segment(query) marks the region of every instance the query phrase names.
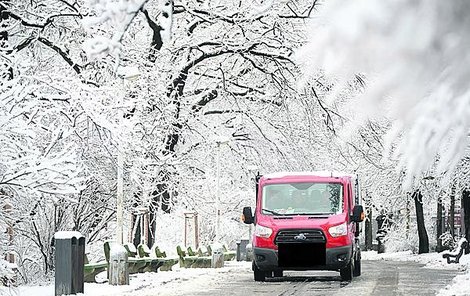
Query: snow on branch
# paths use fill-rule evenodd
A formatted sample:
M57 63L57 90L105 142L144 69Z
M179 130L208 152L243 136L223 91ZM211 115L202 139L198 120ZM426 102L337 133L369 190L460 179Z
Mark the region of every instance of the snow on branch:
M160 9L162 13L161 16L160 21L160 25L162 29L160 33L162 38L163 43L168 43L171 39L171 35L173 23L173 0L160 0Z
M107 38L102 36L96 37L84 43L84 48L88 55L92 59L110 54L119 55L121 47L120 44L128 28L137 14L148 0L89 0L88 4L94 11L96 15L85 18L83 22L86 27L90 27L110 22L116 29L111 38Z
M470 87L464 81L470 81L470 70L467 66L470 62L470 56L467 49L470 45L470 40L467 36L470 28L470 2L466 1L445 2L437 0L428 1L396 0L348 2L335 0L325 2L321 16L311 23L310 42L298 52L298 61L303 64L306 75L312 77L321 68L325 73L338 79L337 88L343 86L358 73L364 73L369 81L364 93L360 98L361 102L354 100L354 109L363 114L363 118L380 118L384 114L395 122L395 126L388 134L389 147L397 146L392 155L400 158L402 166L397 169L406 171L409 184L413 176L418 175L439 159L439 170L451 172L465 153L465 149L470 143L467 135L470 128Z

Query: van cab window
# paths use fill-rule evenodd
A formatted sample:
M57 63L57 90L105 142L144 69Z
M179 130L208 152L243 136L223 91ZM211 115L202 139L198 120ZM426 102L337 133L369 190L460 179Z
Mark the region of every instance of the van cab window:
M266 215L314 215L323 214L328 215L341 213L343 208L343 186L339 183L283 183L281 184L273 184L265 185L262 190L262 213Z

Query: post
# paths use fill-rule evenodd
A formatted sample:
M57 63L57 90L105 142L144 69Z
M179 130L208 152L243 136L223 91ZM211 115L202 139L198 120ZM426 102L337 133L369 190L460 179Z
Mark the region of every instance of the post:
M231 139L221 139L216 141L217 146L216 157L216 201L215 199L216 215L215 236L215 241L218 241L220 238L220 148L222 144L228 144L230 140Z
M61 231L55 233L54 237L55 241L55 296L83 293L84 291L84 261L85 239L79 232L73 231Z
M372 207L370 206L371 207L367 207L367 217L365 223L365 249L368 250L372 250L373 243L372 238L373 240L372 221Z
M220 224L220 197L219 193L220 189L220 148L221 142L217 142L216 161L216 203L215 201L216 209L216 217L215 238L216 243L220 238L219 230Z
M123 243L123 182L124 157L122 149L123 149L122 145L118 141L118 145L117 167L117 202L116 209L117 231L117 242L122 245ZM136 67L119 67L116 72L118 77L122 78L123 86L125 90L126 87L125 82L126 80L131 81L136 80L141 75L139 69ZM122 128L123 115L120 111L122 106L119 106L118 113L119 119L119 128Z
M123 158L122 151L118 151L117 176L117 211L116 216L117 214L117 242L122 245L123 243L123 167L124 163Z
M193 246L197 249L199 246L198 224L198 216L197 212L185 212L184 215L185 219L184 232L184 245L187 246Z
M250 194L252 190L249 188L253 188L252 185L253 187L251 176L251 174L254 174L258 168L256 166L252 165L251 165L247 167L248 169L248 191ZM252 225L254 224L249 224L248 227L248 239L249 243L251 242L252 238ZM254 200L256 200L256 187L253 193L254 197ZM256 181L254 185L257 186Z

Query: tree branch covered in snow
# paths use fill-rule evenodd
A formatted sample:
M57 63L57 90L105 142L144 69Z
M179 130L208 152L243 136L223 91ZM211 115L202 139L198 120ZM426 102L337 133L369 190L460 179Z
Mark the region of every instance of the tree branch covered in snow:
M397 120L388 135L389 144L398 141L399 145L392 153L401 158L401 165L409 175L408 180L428 168L438 155L440 171L454 168L464 154L465 148L469 145L468 134L470 126L470 91L466 82L470 77L470 69L466 66L470 61L470 55L466 49L470 46L470 40L467 33L470 28L470 21L467 16L470 11L470 3L466 1L443 2L438 0L430 1L360 1L362 2L327 1L322 10L322 16L311 23L311 41L299 53L300 59L304 64L305 72L310 75L322 67L330 75L340 79L337 87L341 88L345 82L357 73L365 73L370 80L364 94L360 96L360 111L367 116L377 116L385 109L390 119Z

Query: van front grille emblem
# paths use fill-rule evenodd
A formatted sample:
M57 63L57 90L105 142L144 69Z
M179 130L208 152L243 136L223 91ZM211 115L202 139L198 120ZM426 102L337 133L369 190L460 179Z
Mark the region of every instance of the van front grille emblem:
M294 237L295 240L302 240L302 241L306 240L306 236L302 233L299 234Z

